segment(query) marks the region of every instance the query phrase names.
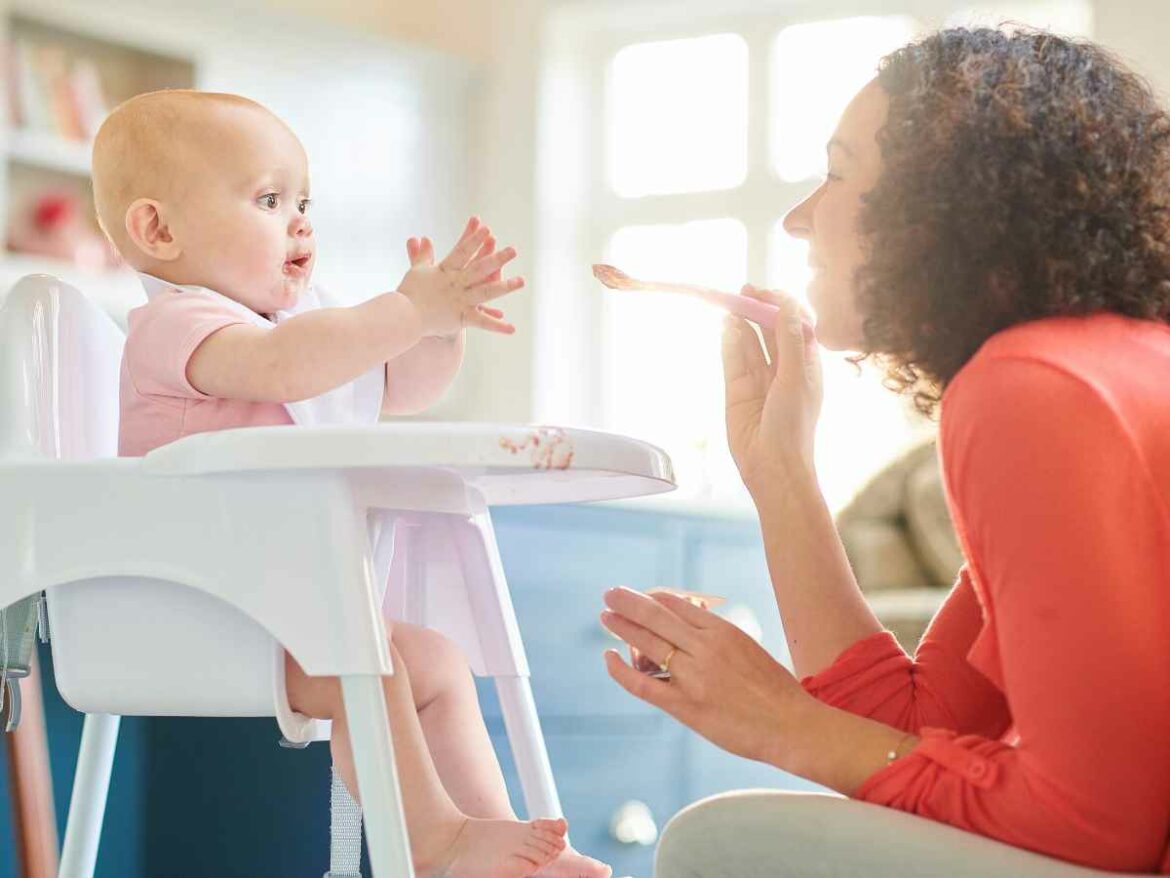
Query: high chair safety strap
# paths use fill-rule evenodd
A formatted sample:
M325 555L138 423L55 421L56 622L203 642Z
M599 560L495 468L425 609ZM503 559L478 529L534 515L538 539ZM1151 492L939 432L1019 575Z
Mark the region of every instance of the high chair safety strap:
M330 802L330 867L324 878L361 878L361 868L362 814L360 806L350 794L335 768L332 772Z

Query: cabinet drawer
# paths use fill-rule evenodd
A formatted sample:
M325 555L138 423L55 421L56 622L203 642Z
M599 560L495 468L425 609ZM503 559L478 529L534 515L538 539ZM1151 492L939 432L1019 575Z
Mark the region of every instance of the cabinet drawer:
M645 524L639 527L599 526L576 526L575 517L561 511L560 516L553 513L550 522L529 519L496 521L495 530L506 576L513 588L540 588L569 592L581 586L601 588L619 584L653 581L658 578L665 550L661 527Z

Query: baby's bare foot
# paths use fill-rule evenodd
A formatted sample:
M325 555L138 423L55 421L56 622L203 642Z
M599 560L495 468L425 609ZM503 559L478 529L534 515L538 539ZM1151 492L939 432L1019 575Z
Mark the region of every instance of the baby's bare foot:
M527 822L468 818L452 845L441 857L438 865L415 864L420 875L432 878L527 878L551 862L564 850L567 825L564 820L538 820Z
M539 871L535 873L534 878L610 878L612 871L611 867L597 860L580 853L568 845L554 861Z

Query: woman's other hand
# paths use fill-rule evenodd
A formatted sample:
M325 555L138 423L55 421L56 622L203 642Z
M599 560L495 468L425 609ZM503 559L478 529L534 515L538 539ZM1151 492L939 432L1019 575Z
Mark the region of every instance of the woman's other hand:
M606 650L605 659L609 675L631 694L663 710L720 747L738 755L780 766L785 760L786 747L801 726L805 712L819 704L804 691L797 680L748 634L719 616L671 594L657 594L652 597L627 588L613 588L604 597L607 608L600 617L606 628L661 666L669 654L670 680L660 680L635 670L614 650Z
M754 494L759 487L793 472L813 472L813 443L822 400L822 377L816 341L811 322L795 298L787 294L745 286L742 293L781 308L773 332L764 331L763 347L754 327L740 318L726 318L723 339L723 360L725 380L726 423L731 454L749 491Z

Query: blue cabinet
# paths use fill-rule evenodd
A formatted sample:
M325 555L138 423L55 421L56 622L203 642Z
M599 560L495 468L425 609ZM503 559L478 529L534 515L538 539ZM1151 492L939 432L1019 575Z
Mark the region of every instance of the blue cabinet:
M758 626L763 643L782 660L787 655L755 522L657 513L603 505L504 509L495 514L497 534L531 668L534 692L573 843L581 850L615 865L615 875L651 878L653 846L618 842L610 832L611 819L624 803L644 802L660 830L674 813L697 798L736 788L815 789L809 782L722 752L666 716L628 695L607 676L602 659L603 650L618 643L599 624L603 591L612 586L679 586L727 596L725 612ZM209 875L321 875L327 864L329 748L319 745L300 752L279 749L272 720L148 719L123 724L98 874L132 878L202 878ZM51 688L46 693L58 810L64 820L81 719L66 707ZM479 680L481 702L518 814L525 810L492 684ZM0 878L14 876L12 859L0 853ZM0 802L0 826L10 827L6 802Z
M614 865L615 875L651 878L654 847L619 843L611 833L611 819L626 802L644 802L660 830L674 813L700 797L740 788L820 789L807 781L722 751L663 714L623 692L607 675L600 654L617 643L599 624L603 591L616 584L641 589L657 586L677 586L726 596L725 615L757 627L763 644L785 662L788 657L756 522L645 512L609 507L588 506L501 510L494 516L499 544L532 670L534 693L574 846ZM505 737L497 724L494 737L518 813L524 813ZM493 724L491 686L481 682L481 700Z

